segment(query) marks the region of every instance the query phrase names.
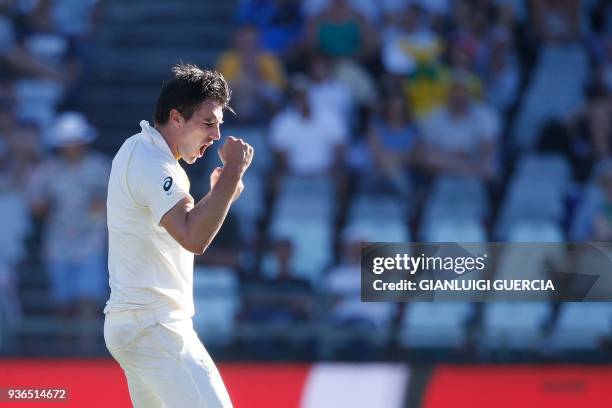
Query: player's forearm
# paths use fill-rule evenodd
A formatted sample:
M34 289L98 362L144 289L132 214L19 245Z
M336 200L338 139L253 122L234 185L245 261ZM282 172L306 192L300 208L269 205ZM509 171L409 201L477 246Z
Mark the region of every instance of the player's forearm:
M187 214L187 225L189 240L196 253L203 253L210 244L218 232L226 217L228 212L241 177L239 173L225 170L222 171L218 181L212 190L193 207Z

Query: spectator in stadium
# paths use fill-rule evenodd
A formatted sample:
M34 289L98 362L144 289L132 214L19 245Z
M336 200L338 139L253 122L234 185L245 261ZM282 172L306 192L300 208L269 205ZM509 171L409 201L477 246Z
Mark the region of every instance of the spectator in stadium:
M356 226L349 226L341 233L342 245L342 251L340 263L328 271L322 282L322 289L328 300L329 307L326 313L326 320L337 330L339 328L356 330L354 338L337 343L337 341L331 340L334 345L341 348L346 347L353 358L367 358L372 349L373 344L367 340L363 333L376 333L376 338L380 341L384 341L385 335L394 316L394 304L385 302L365 303L361 301L361 242L369 242L368 234Z
M238 114L234 119L239 122L248 123L262 123L279 106L283 90L285 86L285 79L283 67L279 59L274 55L262 49L260 45L259 30L254 26L244 26L239 29L235 36L233 48L222 54L217 63L217 70L226 78L232 89L232 100L235 109Z
M374 163L373 177L376 181L372 184L385 187L398 196L408 199L411 189L411 176L410 169L417 159L418 130L413 120L405 97L400 92L386 96L382 114L371 121L368 132L368 139L369 147Z
M107 158L91 150L88 145L95 137L95 131L82 114L74 112L64 112L57 118L51 132L51 144L57 151L37 167L27 188L28 197L33 214L44 219L43 257L49 276L51 296L60 317L76 316L85 322L100 314L100 302L106 298L108 289L105 261L106 235L106 222L105 209L106 185L110 171L110 163Z
M13 53L24 76L15 82L15 92L17 96L17 115L22 118L34 120L42 127L50 126L57 106L63 101L66 94L79 78L81 67L77 54L75 42L60 33L54 23L53 18L53 2L49 0L39 0L31 10L22 17L22 29L17 41L17 49Z
M274 241L272 248L273 263L268 266L272 269L264 274L270 277L265 279L266 285L276 293L276 299L267 299L272 303L273 313L277 319L292 321L307 321L312 315L312 311L309 296L313 295L310 283L305 279L298 277L292 266L294 251L292 240L281 238Z
M487 56L487 39L490 33L491 27L491 23L495 21L495 14L497 9L493 3L489 1L479 1L460 0L453 2L454 14L453 26L450 35L453 42L458 44L462 44L462 49L470 54L470 69L474 69L482 64L483 59Z
M472 96L481 99L483 91L482 80L474 73L476 50L474 42L467 37L450 43L447 50L445 61L441 61L436 58L424 59L404 82L404 90L417 118L423 118L447 102L454 72L462 72L468 90Z
M309 321L313 316L313 292L310 282L297 276L292 266L294 251L293 243L287 239L281 238L274 241L268 254L264 267L263 278L249 282L244 285L244 300L240 318L245 321L266 323L272 327L282 327L286 328L276 334L272 333L270 338L263 338L250 345L263 352L274 355L290 348L288 346L298 347L306 345L304 341L297 338L293 341L292 337L286 329L297 323Z
M465 78L468 90L472 96L478 99L483 99L483 84L481 79L477 72L477 46L470 38L465 38L451 43L448 56L449 62L449 66L445 76L446 82L446 92L448 97L449 88L451 83L453 72L459 72L463 74Z
M348 5L354 10L358 12L369 22L375 25L379 20L381 9L381 5L379 0L347 0ZM329 7L333 0L301 0L303 13L308 19L319 14Z
M412 4L407 9L405 13L394 14L384 27L384 38L381 50L381 56L384 67L387 72L396 75L408 75L414 73L421 66L428 66L439 61L443 48L443 42L432 29L428 17L420 5Z
M12 178L17 188L21 189L28 183L37 163L40 161L44 154L42 146L39 128L36 123L26 120L22 120L17 122L14 129L11 133L10 140L12 171Z
M14 24L17 13L16 8L11 7L10 2L2 2L0 5L0 67L5 68L0 71L0 78L11 79L17 76L32 76L49 79L56 79L61 78L61 74L52 67L47 66L33 55L19 42L17 26Z
M308 48L316 50L328 56L336 58L348 58L352 59L368 57L376 42L376 33L362 14L353 8L348 0L330 0L329 4L319 13L311 17L307 23L307 39Z
M286 59L292 59L296 47L301 39L304 24L298 0L242 0L239 4L235 19L242 25L254 25L258 27L261 33L261 44L263 48L277 55L282 56Z
M328 111L342 120L347 128L348 128L354 106L353 96L350 89L344 82L340 81L332 70L331 62L328 58L321 54L312 54L309 59L309 79L310 77L309 97L310 103L314 111Z
M610 157L612 146L612 90L608 89L600 76L595 75L592 81L586 88L586 101L577 109L575 113L566 119L565 125L558 134L567 136L566 140L559 136L555 136L555 141L565 147L564 149L569 155L571 159L575 176L580 180L584 181L588 179L593 165L598 160L604 160Z
M332 177L336 177L344 172L344 152L348 137L346 126L334 111L330 112L322 109L315 110L310 101L308 94L312 83L305 77L300 75L293 79L291 86L290 99L288 107L273 118L270 126L269 141L271 148L275 154L277 166L276 170L278 175L289 174L302 177L327 175Z
M425 167L434 174L443 174L468 177L473 177L491 181L495 175L495 169L494 156L496 149L499 132L499 120L496 112L487 105L474 101L469 91L470 78L460 72L453 74L449 94L449 101L445 106L434 111L422 121L422 127L424 146L424 153L423 158Z
M574 0L542 0L529 2L532 8L533 26L542 42L550 44L562 43L577 40L581 34L580 20L582 15L581 10L581 2Z

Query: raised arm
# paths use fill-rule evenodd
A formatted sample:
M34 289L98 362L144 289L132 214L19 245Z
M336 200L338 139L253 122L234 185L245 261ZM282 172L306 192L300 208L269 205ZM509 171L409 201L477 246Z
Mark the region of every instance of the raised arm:
M195 205L189 197L184 198L180 201L162 217L160 223L177 242L186 249L196 254L202 254L211 243L224 221L232 202L240 193L242 189L242 176L251 163L254 151L252 147L242 140L230 136L219 152L224 167L219 170L217 168L213 174L218 173L216 183L211 175L212 190Z

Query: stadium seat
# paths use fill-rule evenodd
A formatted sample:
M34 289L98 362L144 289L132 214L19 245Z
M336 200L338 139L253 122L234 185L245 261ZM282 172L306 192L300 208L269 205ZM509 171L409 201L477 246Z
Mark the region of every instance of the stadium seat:
M546 318L548 318L551 311L550 304L542 302L494 302L486 304L483 317L483 335L482 339L485 346L492 348L529 349L536 346L540 336L542 326Z
M437 177L432 191L426 203L421 224L421 229L420 233L424 240L431 240L425 236L431 233L432 229L436 223L449 221L468 221L478 224L488 215L489 209L488 197L484 186L480 180L470 178L450 177Z
M527 150L532 149L537 145L538 135L543 125L550 119L561 119L576 110L583 100L584 87L588 78L589 61L586 53L582 46L576 43L571 45L547 45L541 49L537 64L533 73L524 98L513 125L513 137L515 146Z
M371 195L363 194L355 198L352 202L349 211L349 224L365 221L378 222L383 222L404 223L407 210L407 204L391 197L380 195Z
M369 242L407 242L411 241L410 232L406 224L400 221L395 222L391 221L373 220L365 218L354 220L346 227L360 232L367 238Z
M246 172L243 178L245 188L240 197L231 207L231 211L237 213L241 223L241 231L243 231L246 238L253 237L256 233L256 224L259 218L263 215L264 207L264 196L262 176L258 173Z
M308 279L315 283L318 279L331 260L332 236L331 226L327 220L314 218L313 219L292 217L285 217L273 220L271 228L271 234L274 239L289 239L294 244L293 269L302 277Z
M542 224L559 225L564 215L564 206L565 192L553 184L542 180L538 180L530 177L512 178L505 198L502 203L500 213L496 227L496 238L503 241L509 240L510 229L520 223L525 222Z
M564 155L555 153L529 153L523 155L518 162L515 171L515 177L534 182L552 184L558 188L561 193L567 191L572 177L571 169L569 161Z
M462 345L466 337L465 326L472 310L472 304L465 302L424 302L422 303L410 303L404 316L400 336L400 343L406 347L458 347Z
M550 222L524 221L526 222L520 222L510 227L507 240L510 242L539 242L543 243L550 242L563 242L564 238L562 230L557 224Z
M223 345L229 344L233 340L235 317L240 305L238 289L238 280L233 269L226 267L219 267L199 266L194 269L194 293L195 315L193 319L195 330L202 336L204 343Z
M552 341L552 347L558 350L571 349L575 350L580 349L593 349L597 348L602 337L612 335L612 304L608 303L566 303L562 305L556 328L553 334Z
M486 232L481 223L475 220L467 219L443 219L436 221L432 221L423 234L424 241L429 242L472 242L477 243L486 241Z
M322 280L321 290L332 298L337 296L337 300L333 305L329 311L330 317L339 321L362 320L370 322L372 326L378 329L388 329L394 314L397 308L397 303L389 302L361 302L361 281L359 265L344 265L336 268L332 268L329 272Z
M331 222L335 209L335 193L333 184L330 180L322 178L313 178L285 177L282 181L275 208L274 215L275 218L302 218L323 219L328 222Z

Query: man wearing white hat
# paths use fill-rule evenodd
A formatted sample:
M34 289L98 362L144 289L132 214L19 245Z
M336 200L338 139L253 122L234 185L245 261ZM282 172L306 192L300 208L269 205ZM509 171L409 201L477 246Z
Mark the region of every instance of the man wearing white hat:
M106 233L104 201L108 176L110 172L110 161L105 156L90 150L88 144L95 139L95 131L82 114L74 112L65 112L58 116L50 131L48 143L55 151L35 169L28 185L26 194L34 215L44 220L43 259L48 272L52 299L60 316L78 315L82 319L94 318L101 302L107 293L105 266L105 249Z

